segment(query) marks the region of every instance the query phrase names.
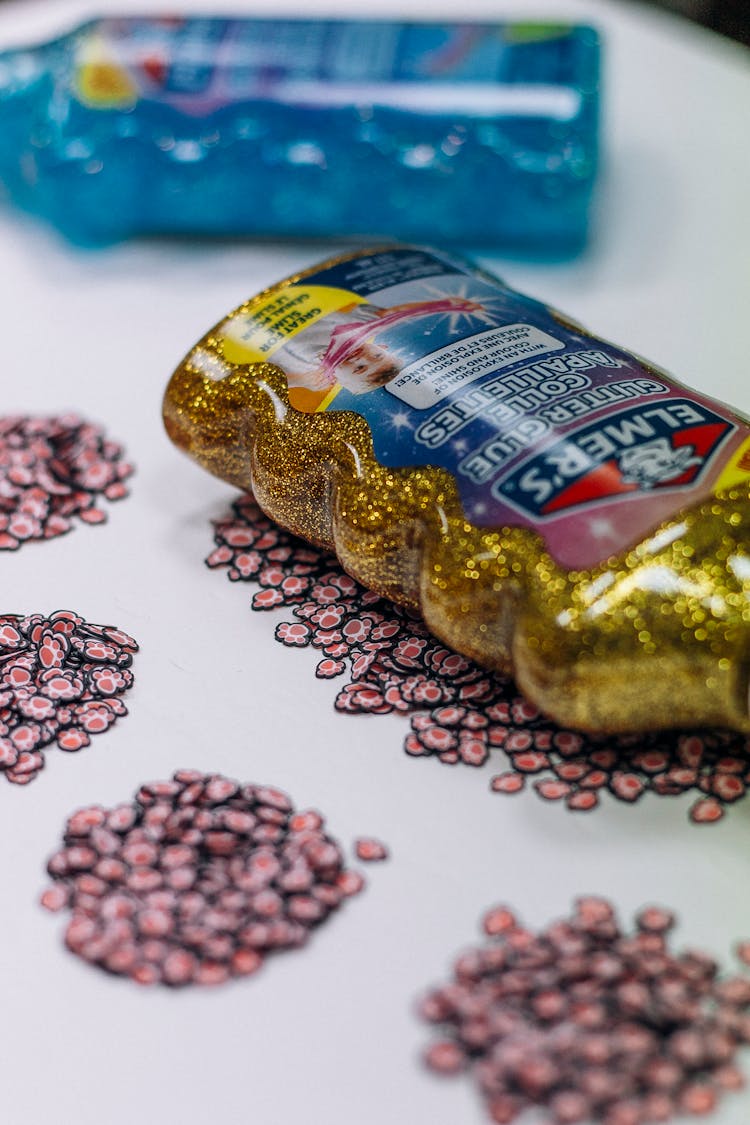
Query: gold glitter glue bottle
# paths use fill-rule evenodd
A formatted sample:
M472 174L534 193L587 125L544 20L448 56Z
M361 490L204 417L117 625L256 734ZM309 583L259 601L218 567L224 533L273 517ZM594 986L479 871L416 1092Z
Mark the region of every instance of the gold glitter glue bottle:
M439 251L395 245L331 259L248 300L204 336L175 371L166 392L163 417L171 439L216 476L252 492L271 518L315 544L334 550L345 569L371 589L420 611L436 637L488 667L511 672L527 697L561 724L600 732L715 724L749 732L748 685L750 662L750 423L729 408L682 386L650 364L595 336L538 301L516 293L491 275Z

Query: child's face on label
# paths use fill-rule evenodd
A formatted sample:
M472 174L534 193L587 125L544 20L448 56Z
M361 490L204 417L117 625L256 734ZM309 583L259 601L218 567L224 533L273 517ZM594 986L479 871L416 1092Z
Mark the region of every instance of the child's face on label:
M398 374L400 366L391 353L374 343L364 342L335 366L335 380L344 388L355 394L365 393L384 385Z

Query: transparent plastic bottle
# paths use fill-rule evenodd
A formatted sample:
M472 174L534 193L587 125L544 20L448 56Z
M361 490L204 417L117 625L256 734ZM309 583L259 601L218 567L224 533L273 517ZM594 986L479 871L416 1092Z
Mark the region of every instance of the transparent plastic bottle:
M15 203L47 218L77 243L97 243L140 233L181 233L410 238L499 245L556 255L578 249L585 238L597 162L599 45L596 33L587 27L520 24L407 24L388 21L111 18L95 20L46 45L0 55L0 180Z
M166 390L163 418L172 440L209 471L254 493L267 514L297 534L335 551L347 571L377 592L419 609L431 631L453 647L492 668L511 671L528 697L564 725L601 732L715 724L750 731L750 425L734 411L680 385L663 372L483 272L440 252L411 247L387 247L329 260L252 298L211 329L181 362Z

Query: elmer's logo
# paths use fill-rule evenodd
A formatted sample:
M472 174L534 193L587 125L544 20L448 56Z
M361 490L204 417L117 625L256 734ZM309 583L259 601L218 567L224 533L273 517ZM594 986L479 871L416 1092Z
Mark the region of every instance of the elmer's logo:
M566 436L527 460L505 478L496 482L492 493L523 512L537 518L557 515L583 505L636 493L644 493L690 486L698 479L719 447L735 428L733 424L700 404L686 399L671 399L647 406L634 407L610 415Z

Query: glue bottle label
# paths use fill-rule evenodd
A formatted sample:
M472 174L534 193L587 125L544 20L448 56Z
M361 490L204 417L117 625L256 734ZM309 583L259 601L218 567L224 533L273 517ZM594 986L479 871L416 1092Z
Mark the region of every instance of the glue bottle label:
M79 99L91 108L128 108L140 99L159 101L189 115L204 116L224 105L256 99L299 106L355 106L375 103L401 109L465 110L481 118L504 113L545 116L570 121L581 111L581 96L566 74L575 70L575 43L567 26L403 23L383 20L252 20L213 18L111 18L92 22L77 39L74 86ZM525 52L525 68L520 74L512 45L537 45L537 77Z
M588 334L541 303L516 293L492 277L443 255L407 247L364 253L327 267L254 300L223 323L218 334L224 359L237 363L272 361L286 373L291 406L303 411L355 410L370 424L376 458L386 467L441 465L454 475L467 519L478 527L525 526L541 534L555 560L570 568L590 568L635 543L679 509L750 478L750 427L729 409L679 385L632 354Z

